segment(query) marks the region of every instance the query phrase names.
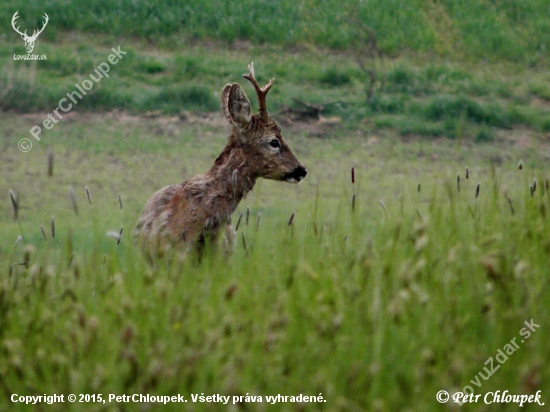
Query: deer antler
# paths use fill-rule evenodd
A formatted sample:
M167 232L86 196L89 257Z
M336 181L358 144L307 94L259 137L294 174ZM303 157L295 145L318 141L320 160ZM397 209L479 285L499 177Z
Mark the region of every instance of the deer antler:
M22 36L27 37L29 36L26 33L26 29L24 33L19 30L19 26L16 27L16 20L19 18L18 11L16 11L12 18L12 26L15 31Z
M254 70L253 62L248 66L249 70L249 73L242 76L250 81L254 87L256 91L258 97L260 118L267 123L268 119L268 116L266 104L266 96L268 92L274 83L274 78L270 79L267 85L262 88L259 85L255 77Z
M25 32L21 32L18 25L16 28L16 21L20 16L18 15L18 11L16 11L12 18L12 26L15 31L19 34L26 40L28 39L32 41L32 40L36 40L36 39L45 28L49 21L49 17L46 12L43 16L45 20L41 29L37 31L35 29L32 36L28 36L25 29Z
M32 38L36 39L40 33L44 30L49 21L49 17L48 16L45 12L43 18L45 19L44 23L42 27L38 32L34 31L33 32Z

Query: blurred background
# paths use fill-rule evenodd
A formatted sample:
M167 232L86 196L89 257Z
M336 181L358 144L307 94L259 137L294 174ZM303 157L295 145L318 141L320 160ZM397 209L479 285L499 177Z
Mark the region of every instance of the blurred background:
M23 113L53 110L61 98L105 60L110 48L119 45L128 53L123 63L111 71L112 80L99 84L78 106L78 111L123 109L135 113L159 112L174 115L184 110L215 111L219 109L218 95L224 83L238 79L245 68L242 60L255 60L260 78L277 77L278 87L270 98L273 109L284 110L291 115L337 117L354 129L391 130L403 135L460 137L464 135L480 141L492 140L499 130L520 126L546 133L550 130L547 106L550 96L546 69L550 39L549 3L539 0L513 1L394 1L312 2L274 1L205 2L120 0L67 2L61 0L21 2L6 0L0 6L0 17L4 23L0 38L0 109ZM50 17L47 27L39 36L34 54L47 54L47 61L35 62L14 61L12 55L23 54L23 41L8 23L17 9L19 13L18 25L29 33L42 26L45 11ZM318 110L305 106L301 103L313 104Z

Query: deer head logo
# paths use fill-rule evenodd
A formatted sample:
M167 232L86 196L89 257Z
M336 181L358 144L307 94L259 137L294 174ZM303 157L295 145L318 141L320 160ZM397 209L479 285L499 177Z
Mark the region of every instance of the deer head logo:
M42 28L38 31L34 30L31 36L27 35L26 30L22 33L17 25L16 27L16 20L19 18L18 11L12 16L12 26L15 31L20 34L25 43L25 47L28 54L31 54L33 51L37 37L39 36L46 26L49 20L49 16L45 13L43 17L44 21Z

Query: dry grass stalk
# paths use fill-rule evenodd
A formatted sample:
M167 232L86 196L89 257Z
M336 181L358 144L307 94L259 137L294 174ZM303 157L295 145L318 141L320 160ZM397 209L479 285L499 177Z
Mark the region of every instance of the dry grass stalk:
M78 207L74 190L72 187L69 187L69 194L71 201L72 206L75 214L76 215L78 216Z
M47 169L48 177L52 177L53 176L54 160L54 156L53 149L49 148L47 155Z
M417 192L420 193L421 189L421 183L419 182L417 186Z
M243 215L243 213L240 213L237 223L235 227L235 231L238 231Z
M50 221L50 226L52 238L55 238L55 218L52 214Z
M18 203L16 200L14 192L11 190L9 190L9 194L14 210L14 219L17 221L22 239L24 244L26 245L26 243L23 232L20 220L19 219L18 214L19 208Z
M479 195L480 191L480 184L478 183L476 187L476 189L475 198L477 199Z
M247 244L246 237L243 231L242 236L242 241L243 249L246 250L247 248Z
M246 218L245 223L247 227L249 222L250 211L249 207L247 207L246 210Z
M123 204L121 196L121 194L119 194L118 197L119 203L119 207L121 211L123 208Z
M513 202L511 198L507 193L506 195L507 199L510 206L511 211L512 215L515 215L515 209L513 205Z
M40 229L42 234L45 241L47 241L47 239L45 231L43 225L40 225Z
M295 212L293 212L290 217L289 221L288 222L288 226L290 226L294 223L293 222L295 216Z
M92 204L91 195L88 187L86 185L85 189L85 193L86 191L87 198L91 206Z
M9 195L13 206L14 212L14 219L17 220L18 218L18 210L19 210L17 201L16 200L14 192L11 190L9 190Z
M457 191L460 192L460 175L457 175Z
M468 179L469 179L469 169L470 168L466 167L465 178Z
M261 217L261 212L259 212L257 216L257 221L256 230L258 230L260 225Z
M36 249L35 248L33 245L26 245L24 249L23 260L22 264L26 267L28 267L32 257Z
M379 199L380 204L383 209L385 212L388 218L390 217L389 213L383 200L381 199Z
M356 195L355 188L355 169L353 166L351 169L351 178L353 190L352 198L351 202L352 214L355 210ZM316 206L317 208L317 203Z

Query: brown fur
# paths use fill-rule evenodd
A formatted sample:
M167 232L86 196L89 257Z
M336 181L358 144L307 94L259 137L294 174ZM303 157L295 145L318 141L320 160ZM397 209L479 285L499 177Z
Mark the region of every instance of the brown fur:
M250 103L243 89L236 83L226 85L221 94L222 108L226 118L233 126L233 132L226 146L209 171L204 174L196 176L178 185L168 186L156 192L146 204L136 227L136 241L151 258L162 256L172 250L184 252L193 247L202 250L203 245L216 243L221 233L225 230L224 242L226 251L232 248L234 233L231 224L231 216L239 203L253 187L258 177L297 183L306 175L306 170L296 158L284 140L276 123L268 118L265 106L265 97L273 80L264 89L260 89L254 77L253 65L249 65L250 73L244 76L252 82L258 94L260 106L260 115L250 115ZM275 139L280 147L273 147Z

